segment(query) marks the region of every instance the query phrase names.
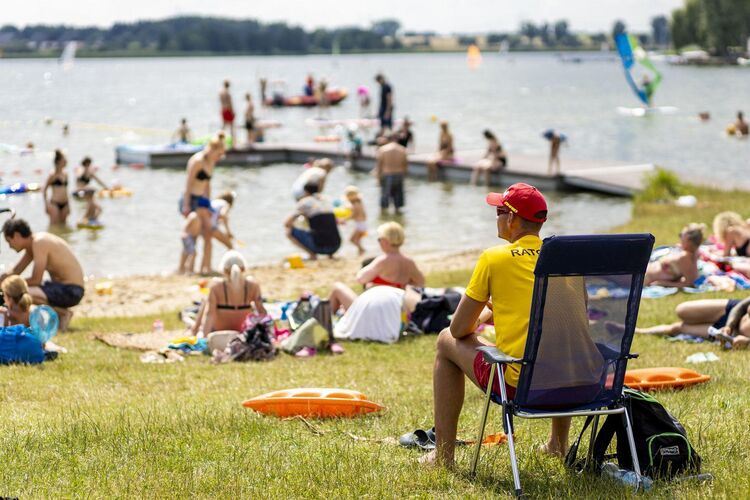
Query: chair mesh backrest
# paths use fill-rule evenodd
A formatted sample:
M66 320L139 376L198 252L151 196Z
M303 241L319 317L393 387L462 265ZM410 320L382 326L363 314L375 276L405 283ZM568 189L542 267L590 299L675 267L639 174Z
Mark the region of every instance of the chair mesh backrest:
M655 238L649 234L550 237L545 239L535 270L535 281L529 328L524 358L528 362L522 367L515 399L517 405L531 408L560 409L591 405L607 406L619 398L622 391L625 370L635 327L645 271Z

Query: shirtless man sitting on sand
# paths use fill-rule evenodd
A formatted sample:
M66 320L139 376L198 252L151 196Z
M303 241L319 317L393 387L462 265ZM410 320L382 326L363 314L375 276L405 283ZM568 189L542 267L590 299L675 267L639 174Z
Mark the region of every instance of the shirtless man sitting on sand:
M60 331L66 330L73 313L68 309L80 303L84 294L83 272L80 264L65 241L57 236L46 232L33 233L25 219L10 219L3 224L2 231L6 241L13 250L24 253L20 260L10 272L0 275L0 281L10 274L20 274L33 262L32 274L27 280L30 294L35 304L48 304L56 310L60 319ZM42 282L45 271L49 273L50 280Z

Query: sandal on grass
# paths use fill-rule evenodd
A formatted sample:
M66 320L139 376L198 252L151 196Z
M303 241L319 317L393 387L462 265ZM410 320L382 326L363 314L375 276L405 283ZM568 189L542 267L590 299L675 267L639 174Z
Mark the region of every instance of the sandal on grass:
M399 439L399 445L404 447L413 448L419 448L426 451L430 451L435 449L434 430L427 431L420 429L418 429L412 432L402 435Z

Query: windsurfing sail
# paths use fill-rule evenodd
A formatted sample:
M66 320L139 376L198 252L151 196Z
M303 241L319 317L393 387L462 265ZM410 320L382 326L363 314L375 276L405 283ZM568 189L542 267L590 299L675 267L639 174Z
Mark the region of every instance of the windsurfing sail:
M73 65L77 48L77 41L69 41L65 46L59 60L59 64L61 64L65 70L70 69Z
M481 64L482 60L481 52L478 46L472 43L467 50L467 61L469 68L474 69L478 68Z
M639 99L647 106L651 106L651 99L662 79L662 75L648 58L646 52L639 45L637 39L633 36L626 33L622 33L615 36L615 43L623 65L627 82ZM652 79L645 75L641 84L637 84L633 75L634 67L636 62L646 70L652 74Z

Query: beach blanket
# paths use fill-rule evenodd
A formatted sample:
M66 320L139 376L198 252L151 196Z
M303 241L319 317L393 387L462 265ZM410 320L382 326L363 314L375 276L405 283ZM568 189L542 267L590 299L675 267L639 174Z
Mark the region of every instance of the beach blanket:
M718 257L709 251L713 247L704 245L700 250L700 257L698 261L699 278L695 282L693 287L680 288L656 286L643 286L642 299L656 299L675 294L681 291L690 294L697 294L716 291L724 291L731 292L737 290L750 289L750 278L731 268L732 263L745 258L739 257ZM608 298L626 298L630 290L614 282L604 284L600 283L594 284L587 284L587 290L589 297L593 299ZM679 247L659 247L653 250L650 261L655 261L674 251L679 251Z

